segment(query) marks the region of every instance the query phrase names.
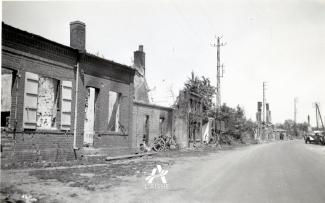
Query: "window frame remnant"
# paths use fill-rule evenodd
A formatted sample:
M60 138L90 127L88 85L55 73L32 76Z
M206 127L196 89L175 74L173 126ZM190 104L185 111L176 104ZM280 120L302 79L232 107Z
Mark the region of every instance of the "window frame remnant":
M86 89L87 94L85 100L85 107L84 126L84 144L92 144L93 140L93 135L95 134L96 128L95 130L96 116L97 116L96 111L97 107L96 109L97 98L98 99L99 90L100 89L89 86L87 86ZM91 122L91 119L90 118L91 124L88 119L90 115L91 114L93 115L89 118L93 117ZM91 108L91 109L89 108L90 106Z
M44 76L29 72L25 72L24 100L23 119L23 128L33 130L56 130L60 128L62 130L71 130L71 118L72 110L71 112L72 100L72 82ZM50 125L45 126L40 124L41 115L45 112L51 117L50 121ZM51 94L52 92L48 93L53 89L53 97L43 94ZM46 84L46 80L50 82L47 82L48 87L43 87L42 85ZM46 100L47 97L50 97L49 101ZM43 83L40 81L44 80ZM44 99L47 101L42 101Z
M39 75L38 82L38 96L37 103L36 120L37 124L36 127L37 129L48 130L54 130L58 129L58 125L57 120L59 108L58 109L59 103L60 91L60 81L56 79L48 77L40 76Z
M121 132L120 125L120 110L122 94L114 91L109 91L108 100L108 115L107 124L107 128L109 132Z
M10 69L9 69L2 67L1 70L1 127L10 127L10 121L12 109L12 98L13 86L16 76L16 72Z

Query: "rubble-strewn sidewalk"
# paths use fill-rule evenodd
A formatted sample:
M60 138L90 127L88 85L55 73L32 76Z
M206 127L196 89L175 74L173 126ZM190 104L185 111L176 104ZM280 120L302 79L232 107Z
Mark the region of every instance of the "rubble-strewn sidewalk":
M214 153L220 151L217 147L211 146L202 146L197 148L184 150L170 151L165 151L152 156L111 161L99 160L95 162L89 162L81 161L58 163L49 163L45 162L35 164L30 167L2 170L1 173L1 191L0 189L1 200L7 199L16 200L23 200L22 195L31 195L31 197L36 199L40 202L62 202L81 201L79 196L83 196L88 193L94 191L107 191L123 182L128 180L129 178L147 176L158 163L164 168L168 168L176 162L174 161L195 157L205 156L210 153ZM221 150L227 150L232 149L236 146L223 146ZM246 145L237 145L241 147Z

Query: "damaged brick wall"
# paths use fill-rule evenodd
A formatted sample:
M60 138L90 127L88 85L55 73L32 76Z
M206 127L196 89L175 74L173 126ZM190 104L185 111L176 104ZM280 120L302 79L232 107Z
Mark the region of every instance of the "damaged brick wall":
M87 87L92 87L97 89L98 93L96 97L95 110L95 119L93 141L93 145L96 149L100 148L109 152L109 154L115 154L127 152L130 152L131 140L132 113L133 101L132 103L134 89L133 82L133 75L127 72L122 72L122 69L118 66L112 67L113 65L103 67L104 64L98 64L90 60L86 60L82 65L85 72L84 77L84 84L83 86L84 90L80 92L80 97L85 99L79 99L84 102L83 107L85 104L87 91L86 90ZM114 94L119 97L119 107L114 109L119 111L118 115L116 112L114 114L118 116L118 120L114 120L114 124L118 123L119 125L109 126L109 116L110 104L114 103L114 98L109 98ZM78 116L84 117L85 111ZM105 72L101 71L104 68L110 72ZM101 76L97 73L102 72ZM112 75L114 75L115 81L112 76ZM110 110L113 111L114 107Z
M74 87L74 69L73 65L61 65L60 62L57 63L53 61L50 61L34 55L28 55L24 56L7 51L3 49L2 56L2 67L5 68L16 70L18 75L17 79L14 82L12 92L11 114L16 115L17 125L17 130L23 130L23 117L24 99L25 77L25 72L32 72L44 77L53 78L57 80L67 80L72 81ZM15 117L11 116L10 123L13 127L15 123ZM74 93L73 95L72 104L74 106ZM73 119L72 124L71 129L73 129ZM72 111L72 120L74 114ZM17 111L17 113L14 112Z
M163 135L172 136L172 108L164 107L150 104L142 103L134 100L133 117L133 123L134 121L133 130L133 136L136 138L133 142L133 148L139 148L140 144L143 143L143 139L145 134L145 127L144 127L146 120L147 115L149 119L149 144L155 137L159 137L161 133L161 126ZM160 125L161 119L163 117L163 122L162 126Z
M180 91L176 107L174 111L173 119L175 124L173 131L175 132L176 142L180 148L185 148L190 147L193 143L197 144L202 142L202 117L201 115L202 111L202 107L201 98L197 95L193 93L184 91Z
M73 51L67 48L57 44L52 44L45 40L32 37L28 34L18 31L11 32L14 28L8 28L4 26L2 32L3 32L2 39L3 44L2 49L2 68L13 70L18 74L13 82L11 105L10 127L1 133L1 145L3 152L1 154L2 164L13 162L33 161L42 160L48 160L57 161L74 159L73 144L73 125L74 111L71 115L71 132L66 133L59 129L53 130L48 128L46 131L38 129L34 130L27 130L23 128L24 110L25 76L27 71L38 75L42 77L52 78L58 81L71 81L74 88L74 66L76 63L76 58ZM43 101L45 105L50 97L52 101L54 95L45 97ZM46 120L53 120L53 112L48 112L51 110L46 110L51 118ZM74 106L74 94L72 100L72 106ZM43 49L38 48L43 46Z
M139 45L139 49L134 52L134 62L133 67L136 71L136 73L134 79L134 100L136 101L140 101L145 103L149 103L149 96L148 94L149 90L145 75L145 53L143 49L143 45Z
M1 162L2 166L9 165L18 162L40 162L45 160L48 161L58 161L71 160L75 159L74 151L72 147L73 141L73 134L69 133L64 133L60 132L54 133L49 134L45 132L29 132L18 132L20 133L4 132L4 130L1 134L2 150L1 157L2 161Z
M99 94L98 102L101 107L95 110L100 113L95 123L96 138L94 138L94 145L99 147L116 149L117 152L119 148L130 149L131 144L133 96L134 94L134 75L135 71L132 68L85 53L80 53L76 50L66 46L51 41L36 35L2 24L2 68L7 68L18 73L13 85L11 106L10 127L5 134L0 136L7 142L3 160L10 158L23 161L28 160L35 160L35 155L41 155L41 159L49 159L53 160L53 155L62 149L65 159L70 159L73 146L73 132L75 128L77 132L76 143L78 148L82 148L83 144L85 100L85 90L86 86L93 86L101 90ZM26 94L30 93L25 90L25 84L29 74L37 75L37 78L41 77L51 78L60 82L67 82L70 84L71 98L69 96L69 107L71 104L71 112L68 112L68 119L72 124L66 128L58 127L58 129L27 129L24 120L24 111L30 108L25 108ZM54 124L60 122L60 116L55 119L55 111L57 110L57 115L61 115L63 111L59 113L60 109L55 109L56 105L55 92L63 93L62 87L59 91L55 91L55 83L47 83L47 87L39 92L50 90L55 93L45 93L45 97L40 99L38 115L38 127L42 126L61 126ZM121 93L120 114L120 122L124 129L123 133L118 132L108 133L107 123L108 106L107 102L109 90ZM78 80L77 122L75 127L74 125L76 82ZM75 78L77 64L79 64L79 75ZM64 132L69 128L68 132Z
M149 94L148 96L149 89L146 81L144 76L137 73L135 76L134 80L134 84L135 88L134 99L137 101L141 101L147 103L149 103Z

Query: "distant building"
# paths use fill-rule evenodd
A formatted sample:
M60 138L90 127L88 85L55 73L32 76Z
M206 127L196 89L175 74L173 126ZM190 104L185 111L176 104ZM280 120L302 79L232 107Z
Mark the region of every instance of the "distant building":
M262 102L257 102L257 106L256 121L258 122L262 122Z
M266 103L265 108L266 106L265 115L265 123L269 123L268 124L272 123L271 114L270 107L269 103ZM258 122L262 122L262 102L258 102L257 105L256 120Z
M272 123L271 114L270 107L269 103L266 103L266 123L270 123L268 124Z

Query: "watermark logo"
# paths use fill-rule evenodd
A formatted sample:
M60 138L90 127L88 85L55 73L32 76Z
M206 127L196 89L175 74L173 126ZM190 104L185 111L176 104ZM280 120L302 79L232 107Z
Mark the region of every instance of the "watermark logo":
M157 165L157 167L153 169L151 175L147 177L146 177L145 181L146 179L145 189L168 189L168 185L167 181L166 176L168 172L168 170L163 170L161 166L162 165Z
M23 194L22 197L25 201L27 203L32 203L37 201L38 200L31 195L25 194Z

